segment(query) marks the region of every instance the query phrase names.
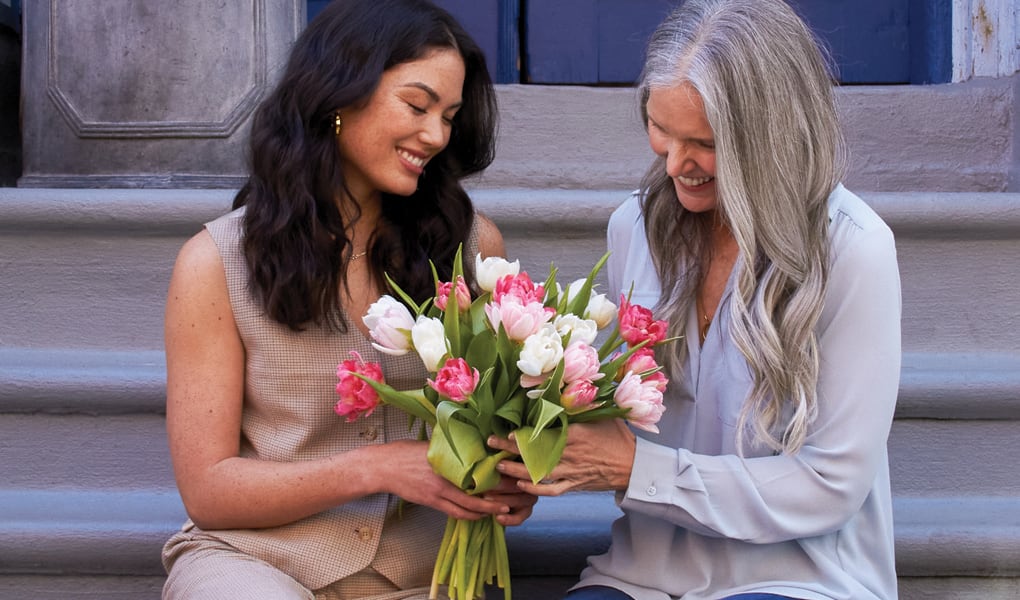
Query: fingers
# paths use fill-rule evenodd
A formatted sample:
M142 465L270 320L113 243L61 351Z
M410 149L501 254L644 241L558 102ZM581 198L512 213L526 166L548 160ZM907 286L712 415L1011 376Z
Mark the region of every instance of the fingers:
M526 466L521 462L508 460L504 460L497 463L496 469L508 478L519 479L525 479L530 480L531 477Z
M450 484L448 490L443 495L448 501L454 504L460 509L475 514L474 519L491 514L507 514L511 512L512 507L505 499L498 496L492 497L484 495L480 496L471 495Z
M505 526L516 526L521 524L528 518L530 517L533 511L533 503L526 506L520 506L515 508L508 514L497 515L496 518L498 522ZM533 498L537 501L537 497L526 495ZM525 494L520 495L525 496Z
M487 445L492 448L509 452L515 455L521 455L516 443L513 439L502 438L495 436L490 436L487 441Z
M565 479L552 480L548 479L543 480L536 484L529 479L522 479L517 482L518 487L523 491L535 496L559 496L573 489L575 485L572 481Z

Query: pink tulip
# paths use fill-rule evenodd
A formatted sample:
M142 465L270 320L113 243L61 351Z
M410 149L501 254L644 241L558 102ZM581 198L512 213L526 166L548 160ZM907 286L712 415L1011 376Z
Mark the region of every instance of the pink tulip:
M492 294L493 302L500 305L507 299L512 299L523 306L532 303L543 303L545 292L543 286L534 284L526 272L515 275L507 275L498 280Z
M599 370L601 366L596 349L583 342L571 342L564 351L563 357L564 365L563 381L569 383L583 380L592 381L603 377Z
M490 303L483 307L493 329L497 331L501 323L511 341L521 342L536 332L555 315L555 310L550 307L544 307L540 302L532 302L524 305L506 298L502 303Z
M639 376L632 372L628 372L621 381L614 393L614 400L618 406L629 410L624 418L636 427L654 433L659 433L656 423L660 420L665 408L663 404L663 393L653 384L644 384Z
M621 337L631 346L636 345L648 339L649 347L665 339L667 332L667 322L663 320L654 320L650 310L642 306L629 303L625 296L621 295L621 301L618 316Z
M594 408L593 402L599 389L589 381L583 380L579 380L570 383L562 390L560 400L561 406L565 409L568 414L576 414Z
M439 285L435 299L435 305L441 310L445 311L451 290L455 290L455 295L459 309L462 311L469 309L471 302L471 296L463 277L457 276L456 288L452 282L446 282Z
M520 377L520 386L526 388L535 388L545 383L553 373L549 372L534 376L522 373Z
M351 351L351 359L343 361L338 365L337 372L338 381L336 391L339 397L334 409L337 414L346 418L346 422L353 422L362 415L366 416L371 415L379 403L379 395L370 384L354 374L359 374L384 384L382 369L378 363L365 363L359 353Z
M645 346L635 351L622 367L620 371L621 378L624 373L629 371L641 374L660 368L655 359L654 352L650 347ZM642 376L643 384L653 384L660 392L664 392L668 383L668 379L662 371L657 371Z
M480 377L478 370L473 368L462 358L451 358L437 371L435 380L428 380L428 384L441 395L456 402L464 402L474 391L479 381Z

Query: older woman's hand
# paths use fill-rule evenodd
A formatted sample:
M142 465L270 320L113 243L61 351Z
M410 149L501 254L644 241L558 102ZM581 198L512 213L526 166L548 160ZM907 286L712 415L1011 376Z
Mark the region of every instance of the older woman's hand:
M517 480L517 485L522 491L539 496L557 496L570 491L588 491L623 490L628 486L633 465L636 437L623 420L615 419L592 423L568 425L567 443L559 463L539 484L532 483L524 463L508 460L501 461L496 467L501 473ZM509 439L490 437L487 443L490 447L520 455L513 433Z

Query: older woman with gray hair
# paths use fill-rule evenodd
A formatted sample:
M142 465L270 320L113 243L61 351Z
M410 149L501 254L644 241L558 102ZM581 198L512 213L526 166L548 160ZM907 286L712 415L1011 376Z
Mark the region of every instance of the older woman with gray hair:
M572 490L613 490L624 515L614 523L609 551L592 557L568 599L699 600L769 598L824 600L890 600L897 596L887 443L897 395L900 366L900 287L894 239L890 229L862 200L841 185L846 156L827 61L806 24L781 0L686 0L660 26L651 39L638 91L651 148L658 155L635 194L614 212L608 229L610 291L631 294L634 302L656 306L678 340L657 349L670 381L659 433L632 430L620 422L572 425L561 464L542 482L519 481L520 488L539 495L559 495ZM505 461L504 472L526 480L520 466Z

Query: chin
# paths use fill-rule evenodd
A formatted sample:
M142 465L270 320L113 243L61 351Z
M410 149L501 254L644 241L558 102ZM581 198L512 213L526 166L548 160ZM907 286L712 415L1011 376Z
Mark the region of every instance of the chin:
M413 195L418 190L418 181L416 180L412 182L403 182L397 185L388 186L384 191L389 194L406 197Z

